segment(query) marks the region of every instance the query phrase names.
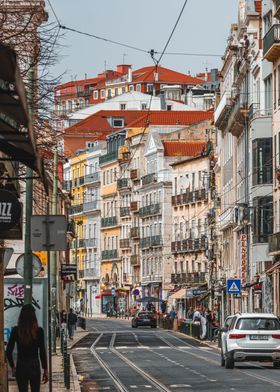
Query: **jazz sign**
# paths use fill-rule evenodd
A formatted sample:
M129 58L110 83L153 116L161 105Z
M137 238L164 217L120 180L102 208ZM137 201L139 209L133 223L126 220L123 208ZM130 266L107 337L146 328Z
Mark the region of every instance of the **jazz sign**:
M0 190L0 232L7 231L11 229L16 225L17 225L21 217L21 205L17 198L12 192L5 190L1 189L3 190Z
M246 285L247 281L247 266L248 268L247 261L247 250L248 252L247 245L247 235L245 234L241 234L240 240L241 250L241 284L242 286Z

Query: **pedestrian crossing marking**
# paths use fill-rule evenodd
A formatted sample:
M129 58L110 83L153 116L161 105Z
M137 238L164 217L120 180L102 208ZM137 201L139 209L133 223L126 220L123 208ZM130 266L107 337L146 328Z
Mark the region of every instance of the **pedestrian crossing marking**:
M238 294L240 290L239 289L235 282L233 282L229 289L230 292L238 292Z

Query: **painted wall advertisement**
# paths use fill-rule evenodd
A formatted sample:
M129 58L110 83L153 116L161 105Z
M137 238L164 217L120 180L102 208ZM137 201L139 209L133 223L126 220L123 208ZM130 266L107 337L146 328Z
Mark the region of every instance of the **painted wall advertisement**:
M18 318L21 308L24 304L24 287L22 278L5 278L4 283L4 341L7 342L10 336L12 328L17 325ZM33 294L32 303L35 309L39 325L43 327L45 332L45 337L47 334L47 280L43 278L37 278L33 280Z

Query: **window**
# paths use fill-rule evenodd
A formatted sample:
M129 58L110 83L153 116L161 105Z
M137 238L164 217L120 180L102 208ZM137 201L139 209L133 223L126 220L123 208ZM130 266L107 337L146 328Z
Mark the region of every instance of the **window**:
M129 92L133 92L134 90L134 86L133 85L129 85Z
M252 144L253 152L253 185L267 184L272 183L272 138L263 138L254 140Z
M141 92L141 84L137 84L136 86L136 90L137 92Z
M147 110L147 104L146 103L142 103L141 106L141 110Z
M172 109L172 105L167 105L166 109L167 111L171 111Z
M152 93L153 91L153 84L147 84L147 91L148 93Z
M108 100L109 99L112 97L111 90L112 89L108 89L107 96Z
M70 111L71 113L72 109L72 102L70 99L68 102L68 111Z
M101 91L101 98L104 99L105 97L105 91L103 88Z
M268 114L272 114L272 76L270 75L269 77L264 80L265 98L265 110Z
M263 330L279 330L280 328L280 324L277 318L259 318L255 317L257 318L243 318L239 319L236 325L236 329L241 330L254 330L258 331Z
M120 104L120 110L126 110L126 104Z
M273 228L273 197L272 196L268 197L260 197L253 199L253 209L254 213L253 228L253 243L263 243L268 242L268 235L272 234Z
M113 128L123 128L124 126L124 119L122 118L114 118L113 121Z
M114 90L115 97L116 96L118 96L118 90L117 86Z
M122 94L126 93L126 87L124 85L122 88Z
M94 99L97 100L98 98L98 90L94 90Z

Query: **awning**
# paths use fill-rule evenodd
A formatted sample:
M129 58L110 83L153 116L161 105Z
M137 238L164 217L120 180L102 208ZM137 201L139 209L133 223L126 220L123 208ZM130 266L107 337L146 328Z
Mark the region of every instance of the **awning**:
M186 289L181 289L179 290L170 296L169 299L182 299L187 298L187 294Z
M6 45L0 44L0 131L0 149L11 158L15 160L23 163L37 172L44 182L43 165L42 160L37 153L36 148L35 137L31 122L28 113L27 103L24 85L20 75L15 52Z
M103 296L108 296L112 295L111 291L105 291L107 292L103 292L101 293L96 295L95 298L95 299L99 299Z

